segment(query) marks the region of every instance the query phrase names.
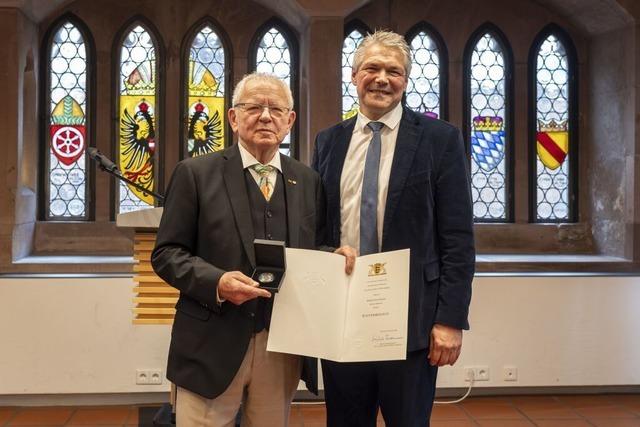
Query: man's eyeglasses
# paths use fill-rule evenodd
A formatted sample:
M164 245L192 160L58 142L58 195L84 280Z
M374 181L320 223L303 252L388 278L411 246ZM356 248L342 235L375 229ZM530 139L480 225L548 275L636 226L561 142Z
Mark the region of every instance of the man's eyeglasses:
M290 109L286 107L283 107L275 105L267 105L251 103L239 103L234 106L234 108L240 108L246 113L250 115L261 115L266 107L272 118L279 119L283 118L289 113Z

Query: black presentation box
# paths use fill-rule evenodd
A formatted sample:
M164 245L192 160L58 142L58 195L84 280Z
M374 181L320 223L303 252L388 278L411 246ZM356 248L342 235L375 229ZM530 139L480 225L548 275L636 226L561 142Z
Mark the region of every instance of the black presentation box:
M261 287L273 293L277 293L282 283L286 269L285 248L285 242L281 241L254 239L254 248L256 260L256 267L251 276L253 280L259 282Z

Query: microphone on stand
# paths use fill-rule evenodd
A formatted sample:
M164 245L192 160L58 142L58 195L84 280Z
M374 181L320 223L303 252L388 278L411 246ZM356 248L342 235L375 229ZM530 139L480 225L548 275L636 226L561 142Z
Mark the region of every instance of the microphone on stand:
M93 147L88 147L87 150L88 155L99 164L100 167L107 171L120 174L117 165L112 161L101 153L97 148Z
M164 196L154 192L151 190L146 188L139 183L135 182L123 175L116 164L104 155L95 147L87 147L87 153L90 158L97 162L101 169L120 180L137 189L145 194L151 195L161 203L164 201Z

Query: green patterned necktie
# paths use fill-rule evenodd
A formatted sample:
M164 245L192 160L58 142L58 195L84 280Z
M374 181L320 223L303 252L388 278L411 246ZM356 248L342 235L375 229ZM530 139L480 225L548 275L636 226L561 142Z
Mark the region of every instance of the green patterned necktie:
M250 167L260 176L260 180L259 185L261 191L266 200L269 201L273 193L274 188L272 184L269 179L269 176L274 169L274 167L270 165L255 164Z

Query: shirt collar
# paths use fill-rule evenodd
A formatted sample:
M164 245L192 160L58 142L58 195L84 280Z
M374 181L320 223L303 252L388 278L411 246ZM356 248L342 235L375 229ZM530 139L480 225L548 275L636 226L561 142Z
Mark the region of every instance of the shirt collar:
M394 129L399 123L401 119L403 109L400 101L393 109L385 114L379 119L375 121L381 122L390 129ZM368 122L374 121L365 116L360 110L358 110L356 128L364 131L367 126Z
M246 169L256 164L261 164L242 144L243 143L238 142L239 149L243 165L243 169ZM281 163L279 152L277 152L273 157L267 164L272 166L278 170L278 171L282 172Z

